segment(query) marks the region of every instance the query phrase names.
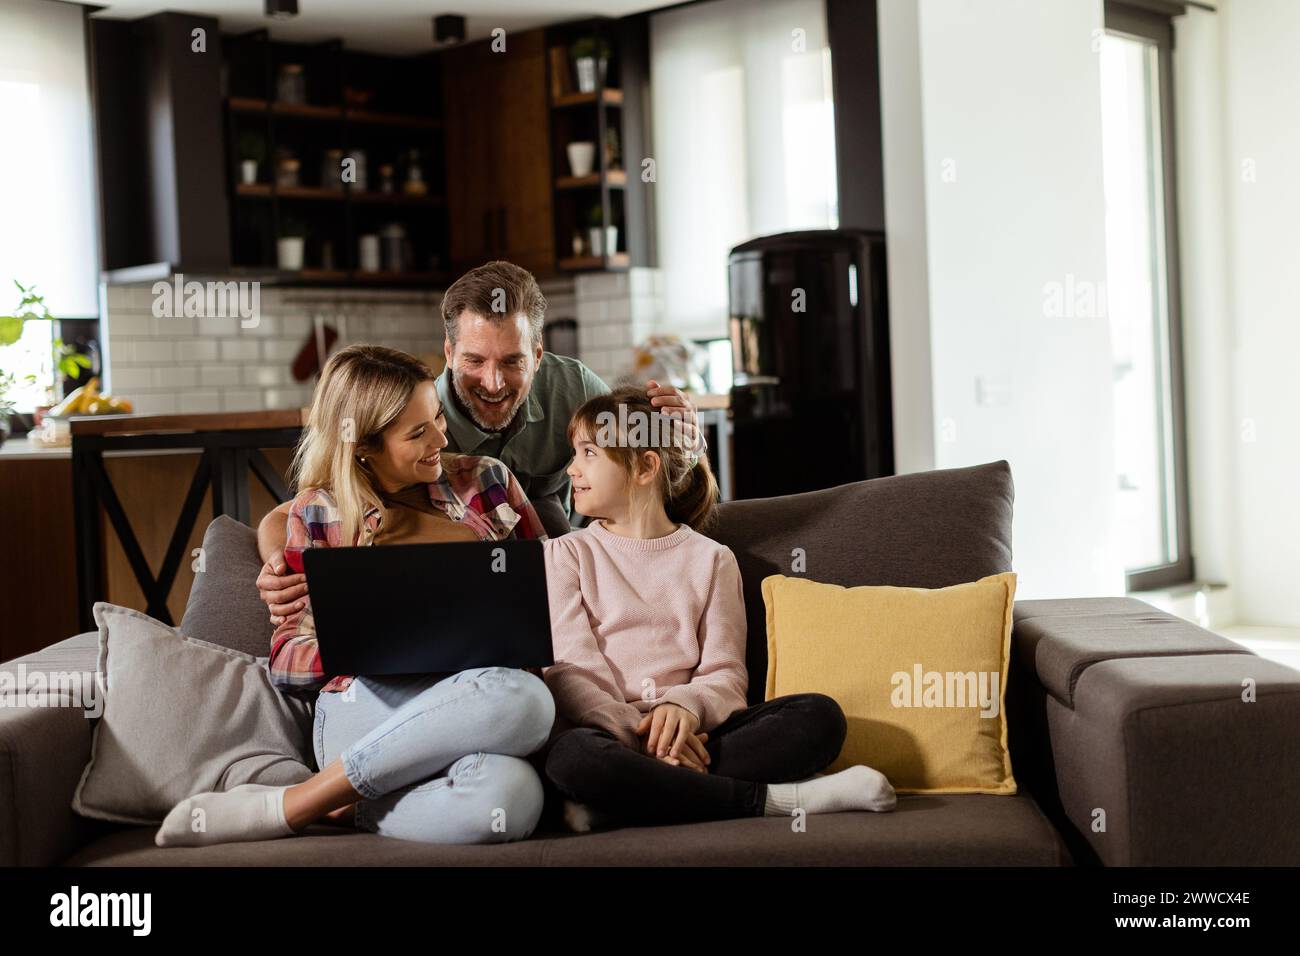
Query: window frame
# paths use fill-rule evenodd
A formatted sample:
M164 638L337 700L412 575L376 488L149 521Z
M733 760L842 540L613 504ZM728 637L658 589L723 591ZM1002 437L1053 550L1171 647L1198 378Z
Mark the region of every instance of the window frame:
M1161 589L1195 581L1195 569L1191 540L1185 398L1176 166L1175 113L1172 68L1174 40L1173 17L1185 11L1179 3L1105 1L1104 31L1134 38L1153 44L1157 50L1158 98L1160 121L1167 312L1169 351L1170 427L1172 431L1174 514L1177 553L1173 562L1125 571L1127 592Z

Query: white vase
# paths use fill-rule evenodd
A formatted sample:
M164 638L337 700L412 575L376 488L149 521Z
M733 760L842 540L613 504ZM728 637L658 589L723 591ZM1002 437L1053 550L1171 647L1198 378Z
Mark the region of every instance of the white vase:
M618 246L618 227L612 225L605 228L606 239L605 244L605 255L612 255L616 253Z
M258 164L257 160L247 159L241 162L241 182L244 184L253 184L257 183Z
M277 253L278 269L286 271L298 271L302 269L303 263L304 241L303 237L283 237L277 240Z
M588 230L588 254L592 256L599 257L603 255L604 241L604 230L600 227L590 227Z
M359 237L359 270L363 272L380 272L380 242L378 234L366 234Z
M596 86L596 61L594 57L580 57L575 60L575 70L578 88L580 93L594 93Z
M572 142L566 148L571 171L573 177L585 177L592 172L595 154L595 144L591 142Z

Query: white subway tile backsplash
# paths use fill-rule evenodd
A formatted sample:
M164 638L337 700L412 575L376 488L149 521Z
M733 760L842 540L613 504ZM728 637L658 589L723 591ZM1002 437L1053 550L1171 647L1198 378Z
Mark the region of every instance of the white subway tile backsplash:
M180 414L217 412L221 410L221 401L220 394L215 390L181 391L177 396L177 410Z
M292 314L281 317L281 331L283 335L290 337L299 337L304 338L313 329L313 323L309 316L301 314Z
M631 304L627 296L608 300L605 304L605 316L608 321L622 323L629 321L631 317Z
M170 363L174 358L174 343L169 340L140 339L134 342L134 359L137 364L154 363Z
M155 298L150 283L136 286L109 286L106 295L106 347L113 390L133 400L137 411L148 414L254 410L303 407L311 402L313 383L294 383L289 366L314 328L313 317L318 314L340 332L340 344L369 341L417 354L442 351L441 293L423 294L409 290L316 290L261 288L258 326L243 328L239 317L157 317L151 314ZM548 317L573 317L580 307L573 279L560 278L542 285L548 300ZM620 283L596 283L606 297ZM603 320L604 300L598 297L594 310Z
M221 340L220 345L220 356L223 361L247 361L256 360L259 356L258 342L251 339L244 339L240 340Z
M242 372L243 368L239 365L211 365L201 367L199 381L202 386L229 386L238 385L243 382Z
M113 336L149 336L153 334L152 321L150 315L125 312L109 316L109 334Z
M261 389L253 389L240 388L236 389L224 389L222 393L222 411L240 411L261 410L265 408L263 393Z
M210 339L179 340L175 346L175 357L177 361L188 362L215 362L218 358L218 343Z
M265 387L281 385L289 378L289 372L287 367L264 365L249 365L242 368L243 375L242 384Z
M577 303L576 316L579 326L586 324L597 324L605 321L607 304L604 299L589 299L579 298Z
M118 367L115 362L112 375L112 389L115 394L130 392L141 389L151 389L154 384L153 376L154 370L150 367L136 367L126 366Z
M654 275L658 270L641 267L636 267L628 270L628 282L629 290L632 296L644 295L653 291L654 285Z
M198 383L198 368L194 366L166 366L155 369L155 386L161 389L174 389L191 388Z
M203 338L219 338L238 336L241 330L241 321L235 317L202 316L197 319L197 334ZM263 315L262 321L266 320Z
M197 331L197 319L193 317L153 317L151 321L151 334L160 337L193 337Z
M263 394L266 409L283 409L305 407L311 400L311 389L307 388L293 387L295 388L266 389Z
M266 361L273 361L289 363L296 357L303 345L303 341L284 339L270 339L262 342L261 358ZM248 359L255 359L259 357L255 352Z
M176 395L168 393L147 393L132 397L134 412L138 414L151 415L173 414L177 412Z

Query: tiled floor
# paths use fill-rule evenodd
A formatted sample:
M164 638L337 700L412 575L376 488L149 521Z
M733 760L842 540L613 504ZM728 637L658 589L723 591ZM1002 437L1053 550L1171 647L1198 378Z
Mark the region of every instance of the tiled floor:
M1300 671L1300 628L1237 625L1217 629L1217 633L1246 647L1258 655L1278 662Z

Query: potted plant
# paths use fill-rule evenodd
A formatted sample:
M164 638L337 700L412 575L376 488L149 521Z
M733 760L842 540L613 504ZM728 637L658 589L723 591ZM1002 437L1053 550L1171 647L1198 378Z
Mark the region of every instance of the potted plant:
M253 130L244 130L239 137L240 171L240 182L244 184L255 184L258 180L258 171L266 160L267 146L265 136Z
M35 292L35 285L25 287L15 280L15 284L22 298L13 314L0 316L0 346L11 346L20 339L26 322L30 320L43 320L54 321L55 317L50 312L43 296ZM90 367L91 363L88 357L79 353L56 337L52 342L53 365L62 374L71 377L77 377L82 369ZM11 434L9 416L16 410L10 393L19 380L15 373L0 371L0 446ZM21 379L30 385L36 384L37 376L29 373Z
M581 37L573 43L570 52L574 65L578 90L583 93L594 93L599 85L604 85L610 49L608 41L598 36Z

